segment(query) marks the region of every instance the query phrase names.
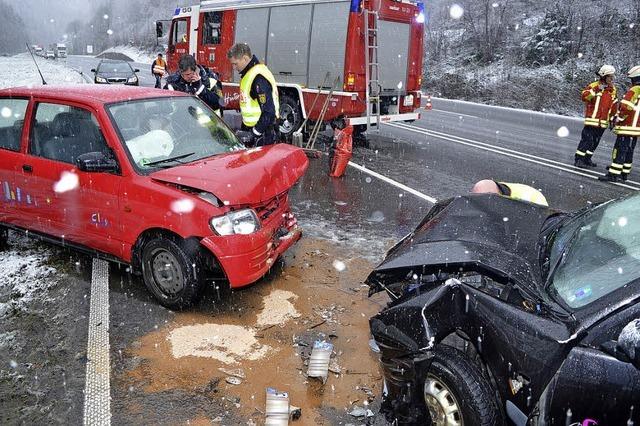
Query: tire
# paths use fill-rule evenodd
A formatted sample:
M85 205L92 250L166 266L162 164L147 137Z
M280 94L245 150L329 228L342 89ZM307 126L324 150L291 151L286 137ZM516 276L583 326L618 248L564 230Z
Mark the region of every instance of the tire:
M142 248L141 261L143 279L146 286L153 296L164 306L173 310L179 310L187 308L197 301L201 296L203 286L202 271L196 256L186 251L186 244L162 236L158 236L148 241Z
M424 407L434 425L492 426L505 424L505 420L494 391L488 381L475 364L463 352L446 345L439 345L436 349L435 357L428 369L423 368L419 370ZM450 411L448 417L444 415L445 408Z
M280 99L280 118L279 131L282 138L289 140L294 132L299 129L304 119L303 118L301 107L297 99L288 95L283 95Z

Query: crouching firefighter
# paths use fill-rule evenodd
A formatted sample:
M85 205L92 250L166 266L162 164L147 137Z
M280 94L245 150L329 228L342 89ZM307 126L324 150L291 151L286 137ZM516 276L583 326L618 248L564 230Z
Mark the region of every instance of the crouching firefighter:
M238 43L229 50L227 55L235 70L241 74L240 89L240 98L239 102L243 125L243 129L251 132L253 141L248 142L249 145L260 146L274 144L277 140L277 120L279 116L279 99L277 85L274 77L270 70L253 55L248 45L244 43Z
M615 71L614 67L609 65L603 65L598 72L599 79L589 84L582 92L582 100L586 103L584 126L579 144L576 151L574 165L581 168L594 167L598 165L592 161L592 156L596 149L602 137L604 132L608 126L617 101L617 93L616 88L613 83Z
M193 56L189 54L185 54L179 59L178 66L178 71L168 77L164 89L179 91L197 96L199 98L212 108L218 116L222 116L222 107L224 107L224 97L222 91L222 85L216 73L203 66L197 64Z
M626 181L631 171L634 151L640 132L640 64L629 70L628 76L631 80L632 85L618 105L615 121L614 132L617 136L612 155L612 162L609 167L605 176L599 177L599 180L612 182L622 181Z

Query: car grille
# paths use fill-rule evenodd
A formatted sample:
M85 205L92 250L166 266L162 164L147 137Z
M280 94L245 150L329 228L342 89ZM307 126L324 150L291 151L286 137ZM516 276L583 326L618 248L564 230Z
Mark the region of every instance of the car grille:
M284 205L286 204L287 198L287 194L281 194L269 200L265 203L261 205L255 207L256 212L259 218L263 223L276 212Z
M125 78L109 78L107 79L109 83L125 83L127 79Z

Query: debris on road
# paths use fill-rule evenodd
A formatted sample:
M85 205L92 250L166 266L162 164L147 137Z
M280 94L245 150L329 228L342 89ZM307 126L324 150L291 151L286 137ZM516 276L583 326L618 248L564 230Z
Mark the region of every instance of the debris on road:
M273 388L267 388L266 393L266 398L265 425L274 426L287 426L290 414L289 396L287 392L279 392Z
M316 341L309 359L309 368L307 373L308 377L320 378L324 385L328 377L328 372L331 355L333 351L333 345L325 341Z
M242 379L232 376L230 376L225 378L225 381L230 384L234 385L238 385L242 384Z
M227 369L223 367L219 367L218 370L228 375L228 376L232 376L237 378L244 379L246 378L246 374L245 374L244 370L240 369L241 368L235 369Z
M295 421L301 418L302 409L299 407L294 406L290 406L289 412L290 420Z
M373 417L374 413L369 409L364 408L359 406L354 406L350 412L348 414L354 417L359 417L357 418L366 417Z

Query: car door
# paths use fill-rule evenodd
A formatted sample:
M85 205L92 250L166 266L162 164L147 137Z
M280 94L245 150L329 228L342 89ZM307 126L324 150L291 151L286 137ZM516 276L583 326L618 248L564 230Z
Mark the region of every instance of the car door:
M67 241L120 257L122 249L117 215L122 176L118 174L80 171L76 166L76 160L80 155L91 152L111 152L95 112L81 105L36 100L27 155L16 180L38 199L38 215L32 222L36 230Z
M21 216L18 212L18 205L23 204L27 207L32 207L33 200L29 194L23 192L23 188L16 186L15 176L24 155L21 149L21 144L27 110L29 102L26 98L22 99L3 97L0 101L0 183L1 187L0 194L0 222L19 226L18 220Z

